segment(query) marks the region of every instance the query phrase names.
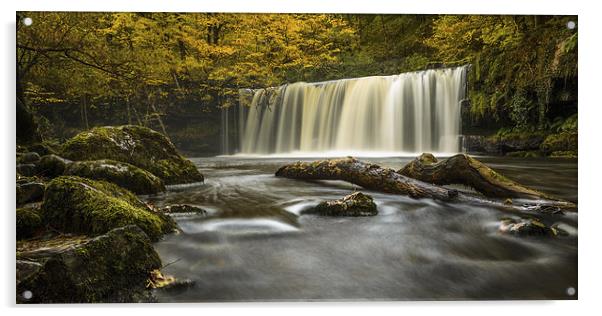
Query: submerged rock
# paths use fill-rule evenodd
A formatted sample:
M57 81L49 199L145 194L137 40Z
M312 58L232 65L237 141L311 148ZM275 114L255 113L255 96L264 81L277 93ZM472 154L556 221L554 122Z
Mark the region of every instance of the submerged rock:
M158 240L163 234L173 231L175 224L170 217L152 210L132 193L114 184L108 182L88 179L72 176L61 176L51 181L47 187L42 206L42 214L49 225L64 232L77 233L89 235L97 235L105 233L114 228L134 224L138 226L153 240Z
M71 161L63 158L54 154L50 154L42 157L36 168L37 173L44 176L49 177L56 177L62 175Z
M109 159L129 163L152 173L163 180L166 185L199 182L204 180L203 176L191 162L180 155L173 144L163 135L145 127L127 125L116 127L99 127L80 133L66 142L63 149L63 156L73 160L92 160Z
M143 293L151 271L161 267L161 260L153 248L151 241L139 227L133 225L115 229L95 238L77 237L42 242L22 243L17 245L17 303L83 303L106 302L135 302ZM28 300L23 295L28 290L31 296Z
M371 196L358 192L345 196L344 198L332 201L325 201L320 203L315 207L304 212L308 214L315 214L327 216L373 216L378 214L377 207Z
M41 201L43 197L45 188L45 184L38 182L26 182L28 183L18 184L17 183L16 192L17 205L20 205L28 203L33 202Z
M110 160L97 160L95 161L81 161L72 163L65 171L64 175L73 175L98 180L103 180L114 183L137 194L155 194L165 191L165 187L159 178L149 172L127 163Z
M37 232L43 229L43 225L42 218L40 214L37 209L33 208L20 208L16 210L16 230L17 240L31 237Z
M511 234L521 236L548 236L553 237L567 235L565 231L553 225L549 227L537 219L531 218L526 219L524 218L518 220L510 218L502 219L499 229L501 233Z
M206 215L207 211L202 208L196 206L185 204L177 204L173 205L170 205L165 207L161 209L161 212L169 214L180 213L194 213L202 215Z

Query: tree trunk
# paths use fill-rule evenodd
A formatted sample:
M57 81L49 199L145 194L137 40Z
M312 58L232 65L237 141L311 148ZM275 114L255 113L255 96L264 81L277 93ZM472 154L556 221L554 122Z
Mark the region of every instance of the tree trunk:
M377 165L363 162L351 157L340 159L320 160L312 162L298 162L281 167L274 175L282 177L305 180L343 180L360 186L366 189L382 192L409 196L413 198L430 198L443 201L456 202L496 207L512 211L534 211L539 212L576 211L576 205L569 202L557 200L534 200L532 204L518 205L508 204L501 201L490 200L485 198L470 194L459 192L457 190L431 184L405 176L389 168L383 168Z
M421 156L415 159L398 171L399 174L426 182L438 185L457 184L461 184L469 186L488 197L503 198L517 198L559 200L536 190L526 187L501 175L479 161L465 154L459 154L442 161L438 161L431 153L423 153Z

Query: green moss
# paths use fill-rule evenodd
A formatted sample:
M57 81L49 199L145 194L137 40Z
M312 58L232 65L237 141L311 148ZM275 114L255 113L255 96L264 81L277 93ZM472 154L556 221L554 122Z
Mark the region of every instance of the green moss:
M80 133L65 143L62 153L66 157L73 160L93 160L110 159L131 164L148 171L160 178L167 184L186 183L204 181L203 177L193 164L179 154L172 143L163 135L145 127L128 125L116 127L98 127L88 131Z
M578 153L575 151L555 151L550 154L550 157L555 158L576 158L578 157Z
M145 231L151 239L156 240L162 235L173 230L175 224L171 219L164 215L154 212L132 193L109 182L92 180L73 176L61 176L51 181L47 187L42 208L44 218L52 227L67 232L80 233L92 235L99 235L105 233L114 228L135 224Z
M547 137L541 145L541 150L547 153L566 151L570 151L577 152L578 142L578 134L575 132L560 132L562 133L552 134Z
M73 175L98 180L103 180L114 183L137 194L156 194L165 190L162 180L149 172L127 163L110 160L96 160L94 161L85 161L75 162L70 165L65 172L66 175Z
M36 232L40 231L43 227L42 220L41 216L36 209L32 208L21 208L16 210L16 227L17 239L22 239L32 237Z

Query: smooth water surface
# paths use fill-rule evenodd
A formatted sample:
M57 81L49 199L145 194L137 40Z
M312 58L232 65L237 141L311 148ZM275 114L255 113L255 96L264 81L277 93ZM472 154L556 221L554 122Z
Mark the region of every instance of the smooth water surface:
M497 233L500 218L517 215L490 208L458 204L448 204L428 199L416 200L406 197L367 191L378 205L379 215L372 217L324 217L313 215L299 215L302 210L326 199L336 199L360 189L346 182L334 181L302 181L278 178L273 175L279 167L296 159L245 159L229 157L192 159L207 178L204 185L173 187L166 194L149 198L156 205L186 203L201 206L209 212L209 216L179 215L175 218L183 232L166 237L155 245L166 267L163 271L180 279L189 279L195 282L192 288L155 292L160 302L189 301L325 300L492 299L571 299L566 290L570 287L577 288L577 214L544 217L547 224L559 223L571 236L561 238L515 237ZM482 161L511 178L559 197L575 201L577 197L577 160L497 158L479 157ZM374 163L398 169L412 158L364 158Z

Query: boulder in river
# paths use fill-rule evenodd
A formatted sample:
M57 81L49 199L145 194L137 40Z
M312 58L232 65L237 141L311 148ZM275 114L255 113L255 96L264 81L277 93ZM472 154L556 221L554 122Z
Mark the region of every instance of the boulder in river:
M96 160L94 161L80 161L70 164L65 171L64 175L73 175L98 180L103 180L114 183L137 194L156 194L165 191L165 187L161 179L149 172L127 163L110 160Z
M93 236L103 234L115 228L133 224L138 226L153 240L157 240L164 234L174 230L175 224L169 216L154 211L130 192L112 183L73 176L62 176L52 180L47 186L42 207L42 214L47 223L54 228L64 232L85 234Z
M332 201L325 201L320 203L315 207L304 212L308 214L314 214L328 216L373 216L378 214L377 207L371 196L358 192L345 196L344 198Z
M173 144L163 135L148 128L140 126L127 125L115 127L97 127L74 136L64 144L63 154L66 158L74 160L92 160L109 159L129 163L152 173L163 180L165 184L179 184L197 182L202 182L204 179L193 163L180 155Z
M161 260L155 251L149 238L139 227L132 225L111 230L103 235L93 238L83 236L59 237L45 241L34 240L17 243L17 303L83 303L106 302L135 302L144 297L145 287L152 271L161 267ZM22 295L28 291L28 295Z
M161 209L161 212L168 214L187 213L193 213L201 215L206 215L207 211L202 208L195 206L187 204L177 204L173 205L170 205L165 207Z
M23 153L18 155L17 162L23 164L33 164L37 163L40 159L40 155L38 153L34 152L26 152L28 153Z
M539 220L534 218L522 218L519 220L511 218L506 218L502 220L502 221L498 230L502 233L515 235L520 236L547 236L552 237L568 235L565 231L553 225L549 226L543 223Z
M16 170L17 174L28 177L30 176L34 176L36 173L36 165L34 164L17 164L16 166Z

